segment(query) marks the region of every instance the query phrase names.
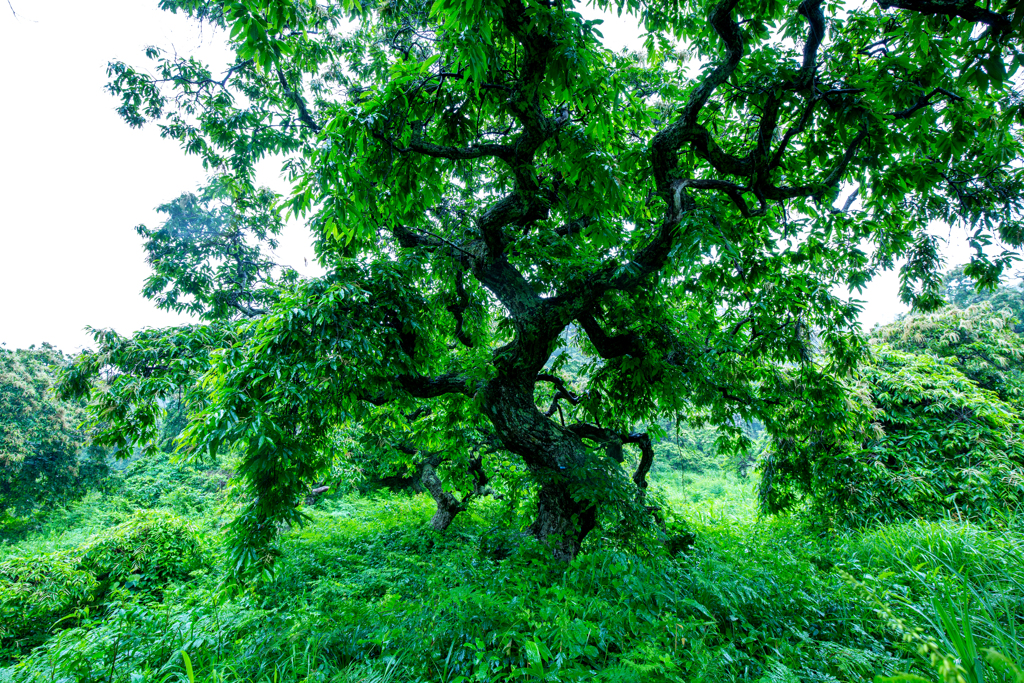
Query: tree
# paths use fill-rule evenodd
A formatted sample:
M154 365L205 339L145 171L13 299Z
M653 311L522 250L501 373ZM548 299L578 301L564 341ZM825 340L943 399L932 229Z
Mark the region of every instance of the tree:
M58 400L53 388L57 368L69 360L51 345L13 351L0 348L0 521L9 514L23 515L40 506L47 506L79 497L103 479L107 472L106 457L101 450L87 447L85 433L78 428L84 417L83 405Z
M845 425L843 375L855 365L865 345L853 332L859 305L835 294L839 286L857 288L902 257L901 298L928 309L941 302L938 247L925 228L935 219L967 227L977 250L969 275L993 284L1014 257L990 247L998 238L1012 247L1022 244L1020 108L1011 81L1020 64L1019 30L1011 7L923 0L887 0L855 9L814 0L799 3L598 1L595 6L634 18L645 32L646 54L610 52L603 45L598 20L585 18L571 0L459 0L317 3L313 0L162 0L162 6L226 28L237 58L221 75L191 58L149 49L154 75L117 61L110 65L110 89L131 126L153 121L189 153L197 154L237 202L252 197L255 162L280 154L294 190L276 208L307 219L328 276L282 286L264 314L232 324L164 333L206 336L198 363L165 346L173 362L135 363L109 345L72 374L120 365L121 382L138 390L111 395L138 405L201 375L186 440L197 454L235 447L253 498L235 526L239 563L264 567L277 522L295 518L294 505L323 464L322 447L334 427L387 403L407 415L427 405L454 425L487 422L503 448L524 463L538 489L532 530L561 560L573 557L602 516L643 525L651 438L631 429L665 414L694 415L728 430L756 418L777 436L792 433L789 408ZM590 359L575 390L559 374L571 342ZM642 450L633 476L622 467L622 446L633 442Z
M277 196L265 189L232 198L229 190L215 183L202 189L199 195L188 193L156 209L168 218L158 230L150 230L141 224L135 230L145 241L147 260L154 271L145 284L143 294L164 309L189 313L210 321L229 319L238 316L251 317L265 313L275 294L275 274L287 281L296 276L292 269L281 269L265 252L277 248L276 237L283 227L280 214L274 208Z
M888 344L897 349L916 354L925 354L948 360L961 373L982 388L996 393L1001 400L1013 404L1019 408L1024 406L1024 341L1013 330L1013 316L1005 308L997 311L987 302L973 304L964 309L948 306L930 313L906 316L889 325L876 330L873 335L876 341Z
M1022 283L1019 279L1016 283L1002 283L994 289L979 289L974 280L965 274L965 266L959 265L948 271L944 278L945 286L945 298L951 305L961 309L965 309L975 305L985 303L998 312L1004 312L1015 320L1015 330L1018 334L1024 331L1024 292L1021 288Z

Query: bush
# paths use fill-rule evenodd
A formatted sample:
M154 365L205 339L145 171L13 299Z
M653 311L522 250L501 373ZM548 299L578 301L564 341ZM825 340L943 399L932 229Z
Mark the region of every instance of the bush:
M97 590L97 581L92 574L77 567L77 562L66 553L34 555L30 558L14 558L0 563L0 645L5 649L15 640L28 639L30 645L42 640L55 622L93 599Z
M863 526L918 518L941 519L955 509L957 516L1002 525L1009 511L1024 503L1024 441L1018 431L1022 416L1014 407L968 379L949 362L929 356L908 354L883 345L874 348L873 361L862 369L861 404L850 403L874 422L868 433L837 440L835 431L822 431L821 425L806 424L800 435L777 439L763 460L760 496L763 511L774 513L794 507L806 499L823 519L840 525Z
M696 535L688 523L679 519L675 519L666 523L665 528L665 535L664 546L669 555L673 557L681 553L685 553L693 546L696 541Z
M202 565L203 553L195 528L188 522L168 512L156 511L137 512L127 521L100 534L84 548L83 566L108 584L112 582L122 583L131 589L147 590L161 587L170 581L183 580Z

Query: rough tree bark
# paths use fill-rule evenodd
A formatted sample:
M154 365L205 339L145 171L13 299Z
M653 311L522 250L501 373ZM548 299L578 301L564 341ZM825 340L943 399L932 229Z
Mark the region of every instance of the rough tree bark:
M460 498L446 489L436 470L444 460L442 453L429 454L417 467L411 476L393 476L380 479L380 483L393 490L412 489L417 492L426 491L435 500L436 510L430 521L430 526L437 531L445 531L451 524L457 515L467 509L472 498L495 495L495 490L489 485L489 478L484 470L481 455L469 459L469 471L473 479L472 489ZM415 455L419 452L411 446L406 445L398 448L411 455Z

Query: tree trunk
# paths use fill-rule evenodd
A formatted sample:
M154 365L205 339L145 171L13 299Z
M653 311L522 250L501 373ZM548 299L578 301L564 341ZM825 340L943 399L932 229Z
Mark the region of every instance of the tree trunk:
M596 525L596 506L592 503L584 501L577 501L572 498L569 484L562 476L542 485L538 497L538 508L537 517L531 528L531 532L551 549L552 555L558 561L570 562L579 553L584 538Z
M536 481L540 483L537 516L529 530L550 549L554 558L568 562L577 555L584 539L596 524L596 504L582 498L578 493L581 488L594 486L593 476L601 470L577 435L549 419L536 408L532 396L532 385L527 389L499 379L491 382L484 390L486 410L505 449L520 455Z
M436 511L430 522L431 527L439 531L443 531L448 528L457 514L465 509L464 505L452 494L444 490L443 485L431 463L427 462L422 465L422 471L420 477L420 482L427 490L435 501L436 505Z

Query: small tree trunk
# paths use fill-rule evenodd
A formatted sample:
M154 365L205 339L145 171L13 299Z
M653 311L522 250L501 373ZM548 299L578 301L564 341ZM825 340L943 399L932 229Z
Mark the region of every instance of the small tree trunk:
M444 490L443 485L431 463L427 462L422 465L422 471L420 477L420 482L436 502L436 511L430 522L431 527L439 531L443 531L448 528L457 514L465 509L464 505L452 494Z

